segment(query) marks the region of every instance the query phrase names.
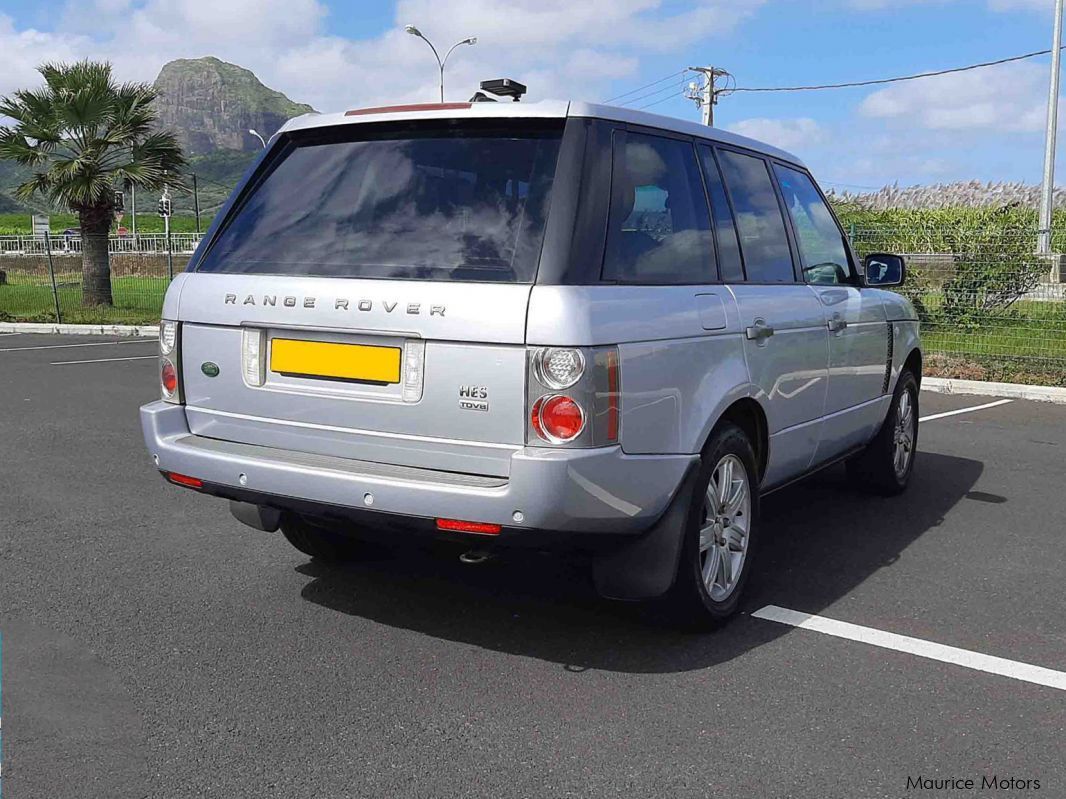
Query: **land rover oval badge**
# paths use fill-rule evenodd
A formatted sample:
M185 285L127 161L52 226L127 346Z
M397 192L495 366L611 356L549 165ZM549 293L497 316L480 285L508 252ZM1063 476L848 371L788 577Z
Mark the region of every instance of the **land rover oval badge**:
M208 377L217 377L220 372L219 365L209 361L201 364L201 372Z

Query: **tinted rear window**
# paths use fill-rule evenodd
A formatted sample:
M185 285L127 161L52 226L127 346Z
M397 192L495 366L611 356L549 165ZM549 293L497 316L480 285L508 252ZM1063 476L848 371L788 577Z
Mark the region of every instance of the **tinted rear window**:
M533 282L538 260L562 130L562 124L546 129L498 130L442 129L371 134L364 125L353 125L327 139L318 133L291 141L237 207L199 265L197 271L342 277L507 282Z

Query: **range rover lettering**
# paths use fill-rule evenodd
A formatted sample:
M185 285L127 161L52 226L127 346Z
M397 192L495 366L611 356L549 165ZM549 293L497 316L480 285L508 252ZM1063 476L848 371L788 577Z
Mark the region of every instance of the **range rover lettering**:
M160 399L140 409L145 441L157 467L169 482L228 500L234 517L262 531L280 532L301 552L320 559L355 558L364 539L385 537L402 545L425 536L464 543L467 550L562 548L589 554L595 585L608 598L661 600L684 625L709 628L735 613L758 551L760 497L828 465L845 460L853 482L886 495L903 491L914 469L922 359L916 311L893 287L904 282L904 260L886 253L858 261L831 208L803 162L785 151L719 130L631 110L573 102L483 103L360 110L356 114L308 115L287 122L222 209L188 266L167 292L160 332Z

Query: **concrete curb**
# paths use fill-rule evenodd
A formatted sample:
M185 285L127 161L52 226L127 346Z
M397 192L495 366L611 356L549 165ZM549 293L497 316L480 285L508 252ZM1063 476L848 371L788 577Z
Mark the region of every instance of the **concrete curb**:
M49 323L18 323L0 322L0 333L52 334L73 335L105 335L139 337L158 337L159 331L158 326L102 325L59 324Z
M938 393L991 396L1066 404L1066 388L1024 384L1018 384L930 377L922 377L921 389Z

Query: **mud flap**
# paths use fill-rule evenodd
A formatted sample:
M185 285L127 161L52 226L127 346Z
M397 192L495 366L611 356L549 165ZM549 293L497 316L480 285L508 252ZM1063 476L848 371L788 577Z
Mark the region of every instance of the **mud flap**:
M255 529L267 532L276 532L280 526L281 511L265 506L231 500L229 504L231 514L239 521Z
M691 464L667 509L653 527L628 544L599 556L593 561L593 576L596 590L606 598L625 600L651 599L667 592L671 587L675 578L693 491L700 469L700 459Z

